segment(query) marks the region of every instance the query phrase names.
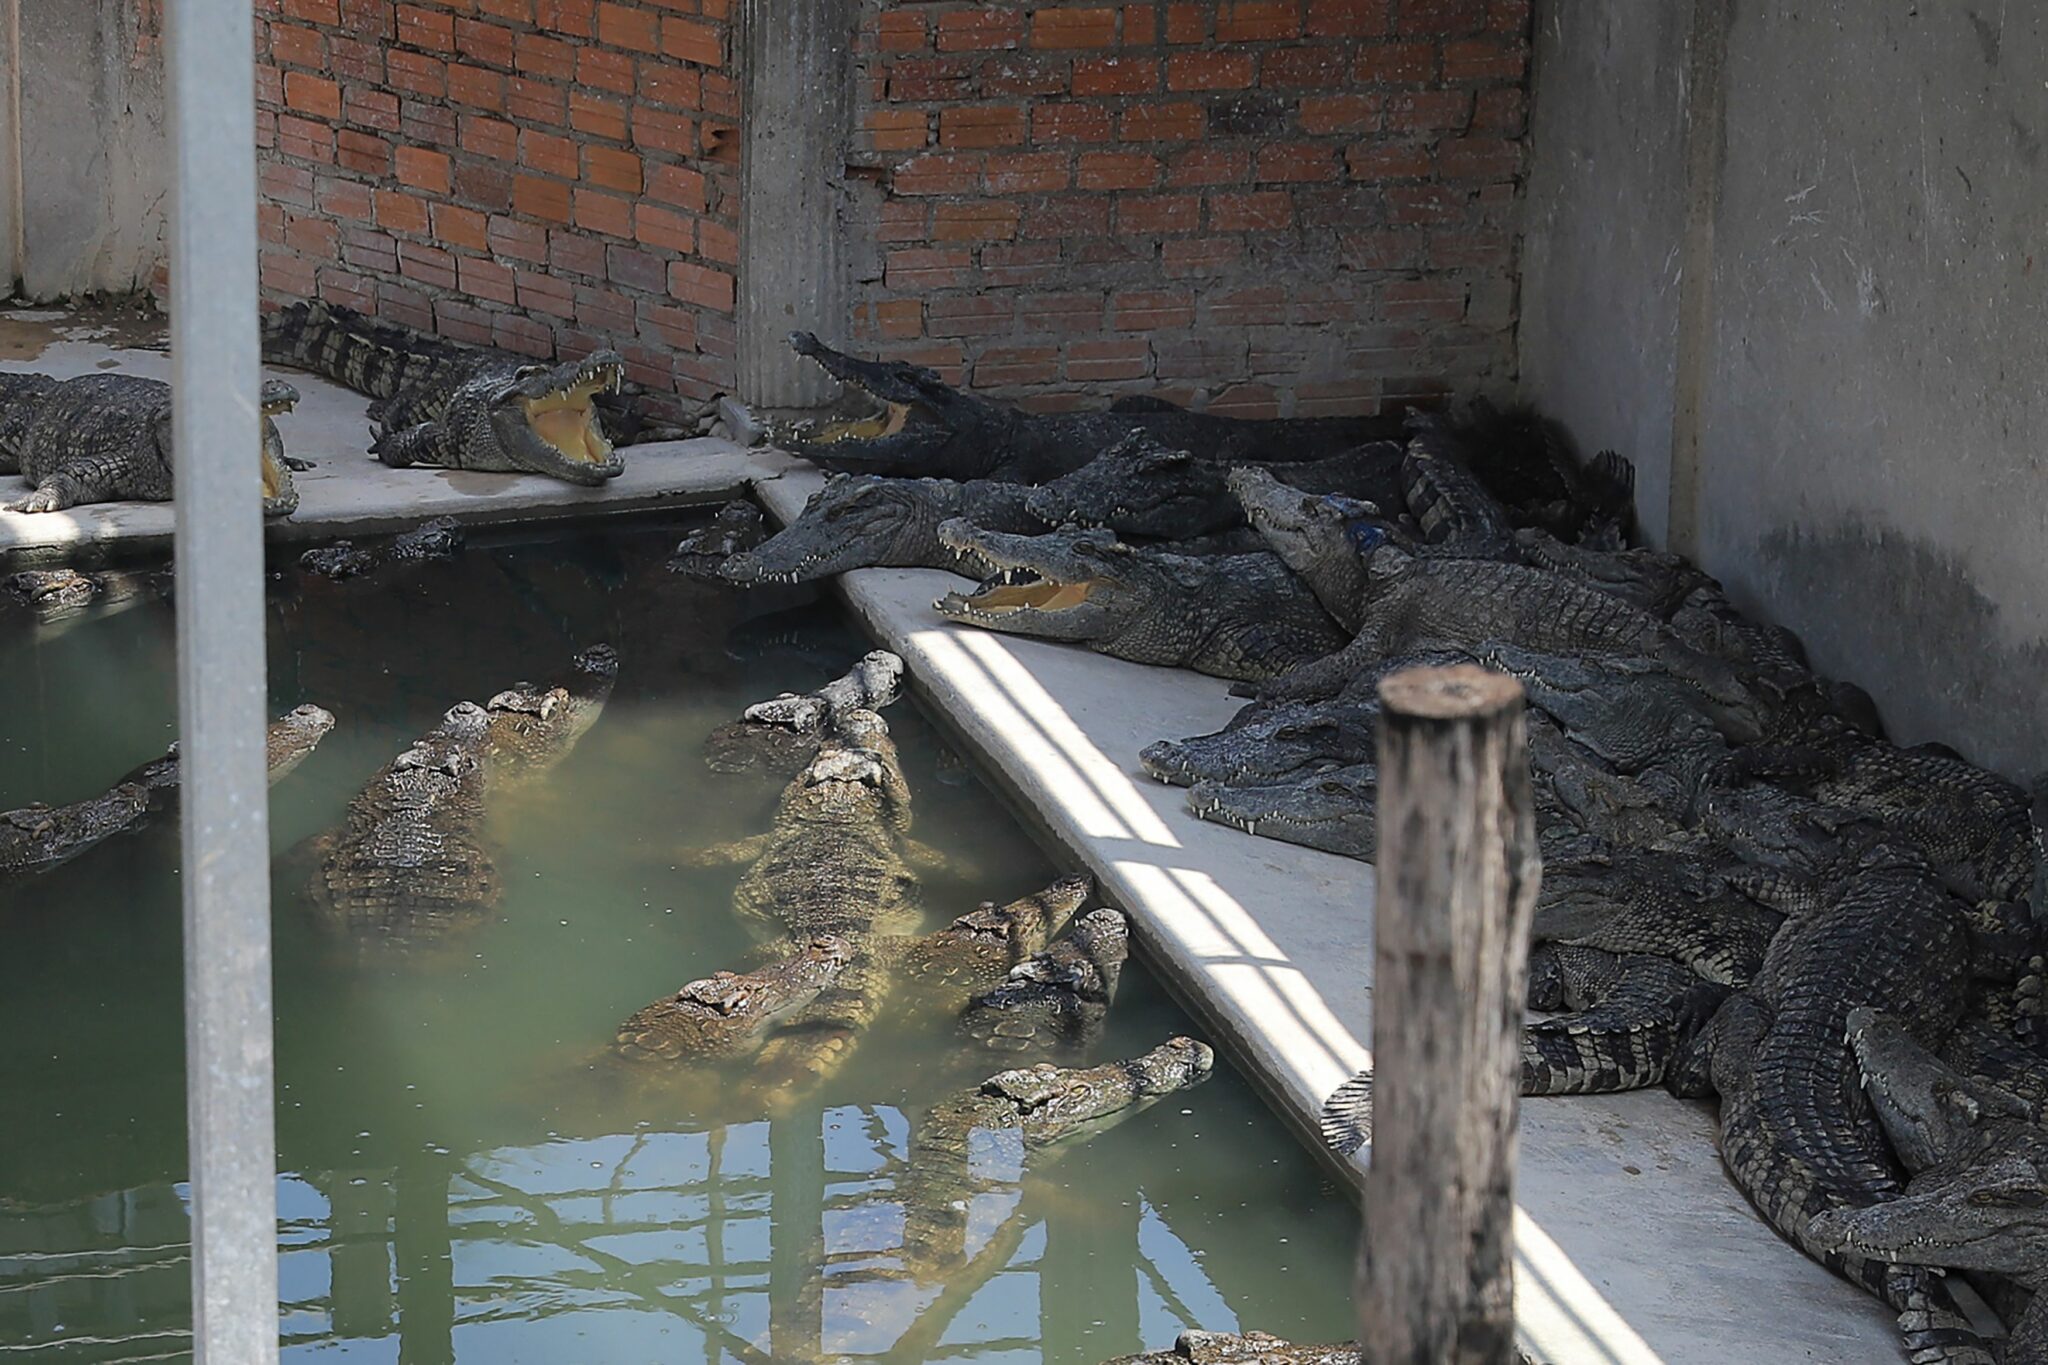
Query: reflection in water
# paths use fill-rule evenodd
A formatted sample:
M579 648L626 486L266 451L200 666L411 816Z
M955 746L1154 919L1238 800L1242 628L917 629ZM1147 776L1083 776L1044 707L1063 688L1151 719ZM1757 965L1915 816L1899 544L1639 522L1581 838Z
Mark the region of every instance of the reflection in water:
M690 867L687 850L766 829L778 784L704 769L696 747L746 702L836 676L866 645L807 593L736 593L663 574L659 561L679 532L674 524L477 539L460 559L369 585L284 581L271 603L271 700L321 702L340 722L321 749L273 792L279 1077L281 1332L291 1361L763 1362L820 1359L1092 1362L1169 1341L1181 1327L1254 1325L1304 1340L1346 1335L1352 1214L1233 1075L1167 1099L1027 1174L982 1168L955 1271L926 1284L902 1273L903 1185L913 1129L933 1102L1013 1060L968 1050L940 1020L887 1018L830 1084L772 1122L745 1088L706 1074L627 1083L591 1063L621 1018L659 993L741 959L751 941L730 910L737 871ZM0 896L0 1360L84 1362L186 1359L189 1325L176 830L158 826L128 836ZM501 914L453 966L368 970L338 958L309 922L303 841L333 826L361 784L460 697L480 699L598 639L619 647L620 683L604 716L547 782L492 816L507 886ZM0 669L12 692L0 715L0 808L85 797L165 746L175 729L170 606L150 603L49 635L0 619ZM956 771L906 702L889 712L916 802L916 833L960 865L926 879L927 924L1044 886L1055 874L988 793ZM1068 1066L1139 1053L1190 1025L1141 970L1129 970L1106 1036Z

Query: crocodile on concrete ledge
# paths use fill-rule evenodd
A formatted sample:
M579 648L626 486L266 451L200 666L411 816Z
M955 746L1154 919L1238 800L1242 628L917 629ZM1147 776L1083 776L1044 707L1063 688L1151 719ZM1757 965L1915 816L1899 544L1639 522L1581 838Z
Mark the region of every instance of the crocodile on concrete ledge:
M269 362L311 370L374 399L368 413L378 428L371 452L391 467L426 466L474 471L538 473L582 485L597 485L623 472L624 464L600 422L596 398L620 389L625 365L618 353L603 350L581 360L542 365L502 352L460 345L324 303L300 303L263 317L263 354Z
M493 917L503 888L485 830L487 799L495 787L508 780L531 779L564 758L601 712L616 679L616 653L600 644L576 656L571 678L543 689L523 682L497 695L485 707L464 701L447 712L440 723L379 771L350 803L344 826L313 841L320 864L311 884L311 902L322 926L367 953L404 952L442 947Z
M1139 761L1146 774L1171 785L1191 786L1202 781L1246 786L1292 779L1316 768L1374 762L1379 710L1378 701L1339 701L1254 703L1242 709L1224 729L1207 735L1153 742L1140 751Z
M942 382L934 372L899 362L869 362L833 350L807 332L792 334L790 345L842 383L876 401L881 411L872 418L828 424L782 442L788 450L825 468L854 473L1042 483L1078 469L1132 431L1145 431L1168 447L1204 457L1263 462L1309 461L1402 433L1400 418L1239 419L1196 413L1154 400L1127 401L1102 412L1034 414L982 400Z
M0 813L0 878L44 870L84 852L105 839L141 823L146 817L166 815L174 807L180 783L180 763L175 743L166 754L132 771L100 795L59 808L39 804ZM266 761L269 781L274 784L307 758L336 723L332 714L317 706L301 705L269 725L266 734Z
M1815 1219L1816 1233L1870 1259L1991 1273L2010 1283L2018 1292L2007 1313L2009 1333L2001 1359L2012 1363L2048 1361L2048 1300L2039 1296L2048 1285L2048 1132L2027 1102L1979 1077L1958 1071L1927 1051L1899 1023L1874 1010L1858 1009L1850 1013L1847 1026L1866 1090L1896 1152L1912 1176L1905 1196L1864 1209L1830 1211Z
M979 556L942 545L938 528L947 521L959 517L990 531L1032 533L1045 528L1024 505L1032 490L1020 485L983 480L909 479L833 474L806 504L800 516L756 548L727 560L718 573L729 581L746 585L807 582L866 567L936 568L980 579L989 571Z
M63 380L37 374L0 373L0 474L21 474L34 491L3 509L35 513L55 511L83 504L128 500L166 501L174 497L172 391L169 383L130 375L98 374ZM298 391L282 381L265 380L261 392L261 437L257 460L265 516L287 516L297 508L299 499L274 417L297 404Z
M972 593L949 593L934 605L946 619L1008 633L1085 644L1098 652L1139 663L1187 668L1217 677L1252 680L1270 678L1341 645L1344 636L1278 558L1268 555L1193 557L1128 546L1102 531L1061 532L1029 537L986 532L956 519L940 527L941 543L981 555L1002 572Z

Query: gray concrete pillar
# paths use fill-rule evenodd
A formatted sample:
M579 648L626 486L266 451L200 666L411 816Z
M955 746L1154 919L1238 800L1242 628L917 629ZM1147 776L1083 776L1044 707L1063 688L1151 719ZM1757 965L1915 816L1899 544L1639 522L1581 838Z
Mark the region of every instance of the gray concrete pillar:
M0 299L12 296L21 271L22 221L21 216L21 177L19 0L0 0Z
M1730 0L1695 0L1687 54L1687 91L1684 132L1686 185L1685 226L1680 248L1680 284L1667 533L1668 549L1696 560L1700 557L1701 460L1707 369L1712 362L1714 322L1712 287L1715 230L1726 151L1726 61Z
M851 324L851 288L845 232L845 170L852 124L856 7L852 0L743 0L739 60L742 75L743 129L740 220L741 256L738 284L738 386L741 399L760 410L818 407L835 397L837 386L785 344L791 330L812 330L829 341L844 342Z

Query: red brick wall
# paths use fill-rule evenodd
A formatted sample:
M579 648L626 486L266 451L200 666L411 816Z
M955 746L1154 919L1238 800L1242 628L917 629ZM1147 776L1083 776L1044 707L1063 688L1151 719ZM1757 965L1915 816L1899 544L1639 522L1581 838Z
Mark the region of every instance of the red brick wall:
M633 380L697 399L732 387L737 246L737 85L730 70L731 0L256 0L263 290L272 299L316 296L451 336L542 356L614 346L626 357Z
M1529 0L1169 0L970 4L949 0L863 0L859 150L868 180L863 229L875 242L860 290L856 335L885 352L933 365L984 390L1049 404L1060 391L1158 391L1217 410L1262 415L1352 411L1510 378Z

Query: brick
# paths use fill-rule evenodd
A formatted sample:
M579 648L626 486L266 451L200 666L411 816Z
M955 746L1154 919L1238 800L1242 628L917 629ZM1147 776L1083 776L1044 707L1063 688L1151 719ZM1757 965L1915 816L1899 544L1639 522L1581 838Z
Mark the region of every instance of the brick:
M922 51L928 46L928 30L923 16L898 10L887 10L878 15L875 40L877 51L895 53Z
M378 285L378 315L421 331L431 331L433 322L431 302L425 296L387 281Z
M670 262L668 286L671 296L722 312L733 311L735 295L735 280L731 274L686 261Z
M1443 77L1446 81L1502 81L1519 83L1527 72L1527 45L1519 40L1508 42L1488 39L1450 42L1444 45L1442 53Z
M427 202L415 196L398 191L379 188L375 192L377 225L393 232L427 233L429 227L429 208Z
M1343 48L1331 45L1268 49L1260 59L1260 85L1270 90L1333 89L1345 86L1351 78Z
M1108 96L1152 93L1160 87L1160 66L1156 59L1149 57L1122 56L1118 57L1077 59L1072 67L1071 92L1077 97Z
M703 174L688 167L658 164L645 167L646 182L645 195L661 203L696 213L704 213L708 205L707 183Z
M1193 141L1201 136L1205 126L1205 115L1201 106L1186 102L1133 106L1124 113L1120 129L1121 139L1131 142L1160 141Z
M1353 79L1360 84L1401 85L1427 85L1436 81L1440 48L1429 43L1384 43L1360 47L1353 68Z
M1183 278L1217 274L1238 262L1243 256L1242 240L1234 237L1202 237L1166 240L1161 246L1162 273L1168 278Z
M382 91L361 89L352 85L344 87L344 117L349 123L386 132L397 131L400 125L398 98Z
M437 203L432 206L431 217L434 235L437 241L446 246L456 246L486 253L489 249L487 215L470 208L450 203Z
M692 117L644 107L633 110L632 143L645 150L669 153L680 156L693 156L700 150L699 123Z
M326 124L293 116L279 115L277 119L277 147L282 154L304 160L326 163L334 160L335 134Z
M489 217L487 229L487 247L494 255L535 263L545 262L547 258L547 240L545 228L507 215L496 214Z
M1211 398L1206 410L1217 415L1256 419L1272 419L1281 416L1279 396L1270 386L1258 384L1233 384Z
M695 249L696 237L694 221L669 209L643 201L635 207L634 234L636 240L653 247L686 254Z
M972 382L976 388L1011 387L1055 383L1061 378L1060 350L1054 346L990 347L977 357L973 365Z
M1044 49L1093 48L1113 46L1117 40L1117 10L1105 8L1040 8L1033 13L1030 39L1032 47Z
M512 173L509 167L490 162L460 162L455 167L453 193L456 200L483 212L501 212L512 208Z
M1053 293L1028 293L1018 296L1016 319L1019 331L1024 333L1045 332L1060 334L1092 333L1101 331L1105 314L1105 299L1100 293L1057 292Z
M939 52L986 51L1014 48L1021 43L1025 30L1024 15L1016 10L984 9L942 13L937 17L936 46Z
M1110 326L1117 331L1155 331L1185 328L1193 325L1195 318L1195 297L1190 291L1129 291L1116 293L1110 301Z
M405 278L436 288L455 289L458 283L454 257L446 251L419 242L401 241L398 245L398 272Z
M915 151L927 147L930 136L926 114L921 110L876 109L866 114L864 123L867 145L877 151Z
M1107 106L1096 104L1055 104L1035 106L1031 112L1031 137L1034 144L1063 143L1102 143L1111 141L1116 125L1112 112Z
M572 180L579 174L579 150L577 144L569 138L527 130L520 134L520 163L524 168Z
M520 33L514 40L514 68L521 74L549 80L566 81L575 80L577 49L568 43L540 34Z
M1469 92L1457 90L1399 93L1388 96L1384 125L1389 132L1433 132L1461 130L1471 123L1473 100Z
M1153 347L1155 359L1154 373L1161 379L1182 378L1205 382L1243 372L1248 344L1241 338L1199 337L1154 340Z
M1173 3L1166 6L1166 40L1171 45L1199 44L1207 41L1210 6L1197 3Z
M650 59L637 63L639 98L644 101L686 110L702 110L704 103L704 80L702 71Z
M461 291L473 297L512 306L517 302L513 272L510 268L482 258L465 256L458 258L458 283Z
M1021 228L1021 236L1034 239L1069 238L1105 235L1110 231L1111 212L1116 200L1107 196L1056 196L1039 201L1029 206Z
M1521 133L1526 117L1526 92L1519 88L1483 90L1476 97L1472 127L1496 131L1511 136L1517 136Z
M432 193L446 194L450 187L451 163L447 154L416 147L399 147L395 149L394 166L396 178L400 184Z
M1065 348L1064 372L1066 380L1076 384L1128 380L1145 377L1151 370L1151 346L1144 339L1070 341Z
M617 286L658 294L665 291L667 261L657 254L620 245L610 245L606 252L606 279Z
M650 12L613 3L600 3L597 7L597 37L605 45L652 54L661 50L661 17Z
M632 95L637 91L638 67L633 58L623 53L584 47L576 52L576 80L585 85L623 95Z
M569 282L554 276L521 270L516 272L518 307L528 313L537 312L563 318L571 318L574 314L574 288Z
M1212 193L1209 198L1210 224L1214 230L1222 232L1283 230L1293 224L1293 198L1286 193L1277 190L1249 193Z
M312 208L315 202L314 179L311 170L272 162L259 163L259 185L263 200L273 203Z
M365 313L375 314L377 303L373 282L341 270L321 269L319 273L318 292L323 301Z
M1021 214L1021 207L1013 201L981 201L977 202L940 204L933 214L932 239L937 242L958 241L1009 240L1017 235Z
M335 35L327 39L327 65L333 75L346 81L381 85L385 79L384 50L381 45L374 45Z
M459 121L459 144L463 150L475 155L502 161L514 161L518 154L518 129L511 123L480 115L463 115Z
M1157 7L1149 0L1124 4L1122 19L1124 44L1128 47L1151 46L1157 42Z
M1295 183L1331 181L1342 177L1345 169L1334 148L1326 145L1290 143L1264 146L1259 150L1254 178L1259 183Z
M1386 191L1389 209L1389 221L1398 226L1455 222L1463 217L1468 200L1465 194L1440 185L1419 185L1415 186L1391 186Z
M995 194L1017 194L1049 192L1067 188L1070 179L1066 153L1026 152L1022 153L990 155L984 163L984 184L989 192Z
M262 287L301 297L309 296L316 287L316 268L313 262L282 252L267 252L261 256L259 275Z
M662 50L666 55L701 66L718 67L724 64L724 47L722 33L716 26L693 20L667 17L662 24Z
M1504 138L1463 137L1445 139L1437 146L1437 171L1446 180L1510 180L1521 172L1522 144L1518 141Z
M592 146L583 149L583 178L591 184L631 194L639 194L643 184L641 159L637 154L613 148Z
M554 352L553 331L548 325L537 320L507 313L493 315L492 324L492 346L543 359L550 358Z
M284 16L307 23L332 26L340 24L339 6L333 0L285 0L279 8Z
M513 205L516 211L530 217L565 223L571 219L571 204L569 187L559 182L528 175L515 176L513 188Z
M273 23L270 28L270 54L275 60L322 70L327 66L326 45L323 35L318 30L291 25Z
M490 342L492 313L449 298L436 298L433 303L434 315L433 330L444 336L470 344L485 345Z
M893 177L893 190L902 195L931 195L971 193L979 186L983 158L976 156L936 154L913 159L897 169Z
M1395 0L1394 29L1397 33L1445 36L1476 33L1485 30L1488 17L1486 0Z
M925 302L926 333L934 338L997 335L1011 331L1014 303L1011 296L1004 294L945 296L931 298Z
M1083 153L1079 159L1075 182L1079 188L1091 190L1150 190L1160 182L1161 170L1158 158L1147 154L1122 152Z
M1355 145L1346 151L1348 172L1353 179L1361 181L1379 181L1425 178L1431 173L1432 159L1428 148L1424 145L1380 142L1368 142Z
M1235 0L1220 6L1216 20L1216 41L1220 43L1240 43L1292 39L1301 36L1301 0Z
M1175 91L1246 89L1253 84L1257 70L1257 58L1251 52L1236 51L1176 54L1169 59L1166 72L1166 88Z
M374 196L370 187L354 181L323 178L317 181L316 199L320 211L339 219L362 222L373 222L375 215Z
M887 99L893 102L913 102L962 99L971 95L970 79L975 68L965 60L958 58L934 58L930 59L901 59L890 66L887 81Z
M573 195L573 220L577 227L610 236L629 238L633 236L633 203L630 199L578 187Z
M1374 94L1309 95L1301 100L1298 121L1303 132L1313 135L1372 132L1378 130L1382 119L1385 97Z
M568 126L580 133L616 141L625 141L628 136L629 122L626 107L620 103L590 95L579 89L567 91Z
M1167 168L1166 184L1177 187L1199 185L1248 182L1251 176L1252 158L1247 150L1210 147L1200 147L1179 154L1170 161Z
M1308 0L1305 31L1312 37L1367 37L1384 35L1392 30L1392 0Z
M1027 115L1024 106L963 105L942 109L939 122L939 143L942 148L964 150L1022 146L1026 139Z
M1056 277L1061 271L1061 244L1055 241L984 244L980 250L980 280L984 287L1011 288L1044 283Z
M454 53L454 25L452 15L414 5L399 5L395 13L398 41L408 46L446 53Z
M1180 195L1124 196L1117 201L1117 231L1124 234L1162 234L1197 231L1200 227L1200 198L1196 194Z
M457 19L455 27L455 50L461 55L483 65L509 71L514 67L515 44L513 31L503 25L468 19Z
M1223 327L1248 327L1275 323L1285 318L1289 290L1279 286L1264 286L1205 294L1202 301L1202 324Z
M392 164L392 145L383 139L345 129L336 134L336 164L356 173L382 177L389 174Z
M321 218L295 217L287 222L284 235L286 245L302 257L323 259L339 259L339 229L335 223Z

